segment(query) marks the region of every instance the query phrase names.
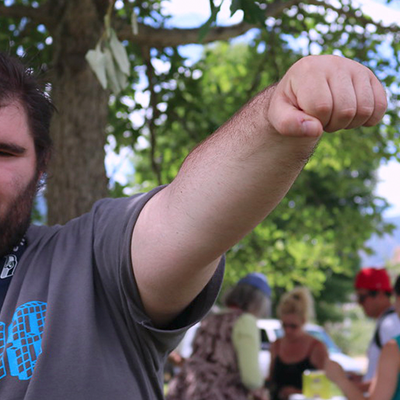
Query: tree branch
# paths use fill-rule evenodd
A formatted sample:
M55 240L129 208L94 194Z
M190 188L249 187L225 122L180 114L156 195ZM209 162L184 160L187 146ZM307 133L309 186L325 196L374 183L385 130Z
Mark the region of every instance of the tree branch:
M200 28L184 29L175 28L171 29L161 28L156 28L143 24L138 24L139 31L137 35L133 34L131 25L126 20L118 19L115 24L118 35L121 40L127 40L133 43L157 48L172 47L188 44L198 43L199 33ZM319 0L308 0L305 2L302 0L277 0L273 3L269 4L265 10L265 18L272 17L278 17L284 10L299 4L321 6L348 17L354 17L362 24L372 24L382 31L396 33L400 32L400 28L394 24L389 26L374 21L362 15L358 16L354 11L350 9L346 11L342 8L337 8L327 2ZM250 29L259 27L258 25L242 22L231 26L211 28L203 41L203 45L209 43L219 40L227 40L241 35L245 33Z
M339 14L339 15L343 15L350 18L355 18L358 22L364 26L368 24L374 25L383 32L400 33L400 27L395 24L392 24L388 26L383 25L382 23L373 21L371 17L369 18L364 15L357 15L354 10L350 9L346 10L342 8L337 8L330 4L324 1L318 0L306 0L308 1L304 4L305 6L310 5L321 6L325 8L333 11Z
M144 24L138 24L138 34L134 36L131 25L126 20L118 19L115 24L118 35L121 40L128 40L133 43L140 44L145 44L151 47L159 48L170 47L194 43L198 43L199 35L199 28L187 29L183 29L175 28L171 29L161 28L154 28ZM227 40L241 35L247 32L249 29L259 27L259 25L251 24L242 21L241 23L224 27L217 27L211 28L205 37L202 44L205 44L219 40ZM300 3L302 0L277 0L265 9L265 17L275 17L282 13L284 9L289 8Z
M51 18L48 12L48 2L41 6L36 8L22 5L17 5L5 6L4 4L0 5L0 17L7 17L19 19L26 18L30 19L35 25L43 24L47 26L51 25Z

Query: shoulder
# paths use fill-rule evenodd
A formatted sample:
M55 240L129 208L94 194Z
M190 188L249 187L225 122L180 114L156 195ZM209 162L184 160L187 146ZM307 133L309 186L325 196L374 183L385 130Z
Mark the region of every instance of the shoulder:
M43 237L47 235L51 235L55 233L63 227L60 225L51 226L51 227L44 225L32 225L28 228L27 233L27 237L28 241L32 241L39 238Z
M311 363L319 369L323 369L324 364L326 359L328 356L328 352L326 347L324 343L323 343L319 340L313 337L312 338L310 354Z
M277 352L281 344L282 340L280 337L279 339L275 340L271 345L270 351L273 352Z
M312 356L319 357L321 356L322 357L326 355L327 353L327 348L325 344L321 341L310 335L311 336L310 343L310 353Z
M240 323L245 324L256 326L257 324L257 320L252 314L248 313L243 313L243 314L239 316L236 322L236 323Z
M320 340L316 338L311 335L310 336L311 343L314 348L326 348L325 344Z
M312 343L313 349L317 351L322 351L320 350L326 351L327 349L326 345L321 341L317 339L314 337L312 337Z
M28 229L26 234L27 246L27 254L31 251L42 251L49 248L54 244L56 240L65 229L62 225L49 226L43 225L39 226L35 225L31 225Z
M383 316L378 323L380 323L380 326L383 328L394 326L400 327L400 319L398 315L395 311L393 311Z
M246 332L257 332L258 330L257 323L257 319L252 315L248 313L244 313L238 317L234 323L234 329L235 331Z
M379 330L379 334L383 343L386 343L390 339L400 334L400 319L396 312L393 312L383 317L377 324Z

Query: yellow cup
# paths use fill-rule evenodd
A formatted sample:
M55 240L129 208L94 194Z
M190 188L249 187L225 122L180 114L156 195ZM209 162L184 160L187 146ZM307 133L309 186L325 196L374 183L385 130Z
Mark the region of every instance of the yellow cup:
M324 399L330 399L335 396L339 396L342 394L338 387L331 382L326 376L324 370L315 370L317 371L305 370L302 377L303 387L303 395L308 399L313 399L317 398Z

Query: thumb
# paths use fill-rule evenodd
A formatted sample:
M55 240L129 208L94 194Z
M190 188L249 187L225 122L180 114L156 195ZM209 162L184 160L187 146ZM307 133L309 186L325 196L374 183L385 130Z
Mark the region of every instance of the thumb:
M271 102L269 110L269 120L277 132L284 136L305 137L318 137L322 135L323 131L323 127L320 121L316 118L305 113L291 104L284 101L274 101L276 102Z

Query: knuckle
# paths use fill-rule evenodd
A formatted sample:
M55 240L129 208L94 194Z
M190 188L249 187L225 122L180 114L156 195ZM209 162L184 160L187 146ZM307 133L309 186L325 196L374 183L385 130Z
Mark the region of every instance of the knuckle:
M374 114L369 120L364 123L364 126L369 127L377 125L382 119L383 115L382 114L376 115L378 114Z
M315 111L315 112L317 115L321 115L330 114L332 110L332 106L330 103L326 102L318 102L314 105Z
M343 120L350 120L354 118L356 116L357 112L357 108L355 107L348 107L340 110L337 117Z
M386 111L388 104L386 97L384 97L384 98L380 100L376 100L375 106L376 110L380 113L384 113Z
M374 111L374 106L360 106L357 111L357 114L362 118L367 118L373 115Z

